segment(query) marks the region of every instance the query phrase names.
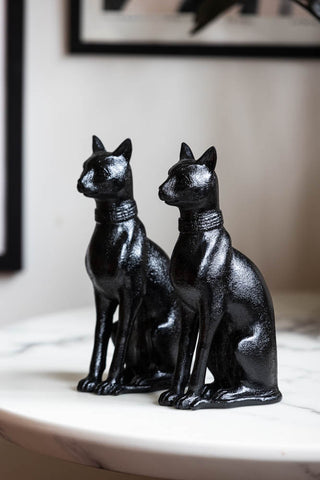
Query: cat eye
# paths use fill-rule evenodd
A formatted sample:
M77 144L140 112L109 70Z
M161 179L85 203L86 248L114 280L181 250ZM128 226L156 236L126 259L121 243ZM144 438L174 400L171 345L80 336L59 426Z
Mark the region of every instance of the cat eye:
M183 173L179 175L179 181L183 182L184 183L189 183L189 175Z

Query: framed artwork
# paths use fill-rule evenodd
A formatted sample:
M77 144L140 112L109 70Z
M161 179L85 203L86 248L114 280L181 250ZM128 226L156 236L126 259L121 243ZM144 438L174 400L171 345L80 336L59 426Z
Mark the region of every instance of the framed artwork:
M190 33L193 27L194 13L200 0L70 0L70 50L74 53L141 54L180 55L196 55L265 57L320 58L320 25L316 18L309 14L305 9L289 0L246 0L243 6L236 6L194 35Z
M0 84L0 271L11 271L20 270L22 261L21 248L22 241L21 236L22 215L21 211L22 187L22 167L21 163L22 143L22 76L23 38L23 0L2 0L0 4L0 61L1 65L0 72L1 79Z

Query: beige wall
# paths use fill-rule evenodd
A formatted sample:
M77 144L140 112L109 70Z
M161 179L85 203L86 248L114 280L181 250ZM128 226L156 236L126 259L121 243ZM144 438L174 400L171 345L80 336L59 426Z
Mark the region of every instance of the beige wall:
M26 0L26 54L24 162L25 270L19 274L0 277L0 321L4 322L39 313L88 304L91 300L91 287L83 266L83 257L93 226L93 203L76 193L75 185L83 161L90 153L91 133L97 133L111 150L127 136L131 136L134 143L132 166L134 171L135 191L140 213L150 235L170 253L177 235L177 212L157 199L157 186L164 180L168 167L177 160L180 141L187 141L198 155L213 142L219 154L217 170L220 179L221 203L227 227L232 235L234 244L254 259L264 273L273 290L300 289L319 289L320 241L319 203L320 153L320 63L316 61L175 58L84 56L66 55L66 2L59 0Z

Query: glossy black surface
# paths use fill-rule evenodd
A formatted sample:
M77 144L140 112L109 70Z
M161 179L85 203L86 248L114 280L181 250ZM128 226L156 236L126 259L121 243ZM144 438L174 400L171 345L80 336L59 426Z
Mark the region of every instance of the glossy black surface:
M88 376L79 382L77 390L105 395L110 394L116 395L121 393L153 391L170 387L176 361L180 328L176 296L169 277L169 259L160 247L147 238L144 226L137 216L137 208L133 198L132 175L129 161L132 153L131 141L127 139L113 152L107 152L98 137L93 137L93 153L83 166L83 171L78 182L78 190L86 196L95 199L97 207L95 213L96 225L86 256L86 267L94 288L97 315L94 347ZM111 334L115 344L114 354L106 381L102 381L102 375L105 369L108 344ZM119 321L113 324L113 315L119 305Z
M179 162L170 169L168 178L159 188L159 197L168 204L179 207L181 216L179 222L180 233L171 258L171 279L179 297L182 313L182 328L177 365L171 389L161 394L159 401L161 405L174 406L180 409L222 408L249 405L261 405L280 401L281 397L277 384L277 359L274 314L271 298L263 277L256 266L244 255L232 247L230 236L223 226L223 220L219 205L218 179L215 172L216 154L214 147L209 148L197 161L186 144L182 144ZM215 377L212 384L204 385L207 366ZM194 365L190 376L192 355L196 349Z

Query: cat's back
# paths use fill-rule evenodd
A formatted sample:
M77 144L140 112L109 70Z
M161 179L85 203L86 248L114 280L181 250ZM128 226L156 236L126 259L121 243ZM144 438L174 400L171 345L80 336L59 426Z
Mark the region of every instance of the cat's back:
M271 296L264 278L257 266L245 255L233 247L233 253L228 278L229 286L229 292L235 303L240 303L250 301L251 305L267 307L271 311L273 311Z

